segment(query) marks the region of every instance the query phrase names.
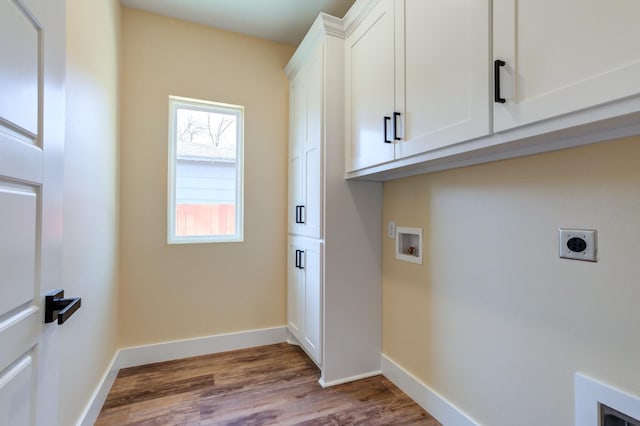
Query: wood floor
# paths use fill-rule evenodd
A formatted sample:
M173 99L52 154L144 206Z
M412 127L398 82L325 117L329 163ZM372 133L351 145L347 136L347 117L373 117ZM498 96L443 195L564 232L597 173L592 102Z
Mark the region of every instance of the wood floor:
M273 345L135 367L121 370L107 398L96 425L289 425L420 425L437 426L438 422L383 376L379 376L323 389L318 385L319 371L299 347L283 343Z

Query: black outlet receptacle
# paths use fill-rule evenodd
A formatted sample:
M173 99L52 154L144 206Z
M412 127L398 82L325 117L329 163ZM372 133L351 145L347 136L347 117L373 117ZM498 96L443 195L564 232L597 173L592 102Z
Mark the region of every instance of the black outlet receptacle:
M567 248L572 251L577 253L582 252L587 249L587 244L585 240L579 237L571 237L567 242Z

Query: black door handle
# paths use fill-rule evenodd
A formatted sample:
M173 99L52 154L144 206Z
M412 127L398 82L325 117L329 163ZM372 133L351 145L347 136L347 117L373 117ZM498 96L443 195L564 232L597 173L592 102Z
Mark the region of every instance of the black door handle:
M298 222L302 224L306 223L305 212L305 206L303 205L302 205L298 207L300 207L300 222Z
M387 139L388 128L387 124L391 119L391 117L385 116L384 117L384 123L383 127L384 131L384 143L391 143L393 142Z
M401 140L401 139L397 134L398 121L397 120L401 113L397 112L394 112L393 115L394 118L393 127L394 140Z
M504 61L497 59L494 62L494 102L499 103L505 103L507 100L501 97L500 88L500 67L501 67L507 64Z
M64 298L64 290L58 289L48 293L45 297L45 323L52 323L55 319L55 312L57 312L57 320L58 324L62 324L74 314L81 306L81 298Z

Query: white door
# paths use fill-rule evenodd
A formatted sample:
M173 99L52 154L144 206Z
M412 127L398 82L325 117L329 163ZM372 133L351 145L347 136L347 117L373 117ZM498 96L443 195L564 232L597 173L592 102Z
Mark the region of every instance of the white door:
M394 160L395 143L393 139L394 77L394 31L395 25L394 0L381 0L346 40L345 69L345 79L346 137L348 146L347 171L353 171Z
M304 161L303 176L304 189L303 194L304 201L303 214L303 229L301 233L306 236L316 238L322 238L322 196L323 192L322 165L323 114L323 46L321 43L314 51L302 70L304 74L304 83L306 94L305 114L306 118L306 134L302 145L302 149Z
M303 212L303 172L302 143L306 129L306 118L305 113L306 95L302 73L298 73L290 83L290 118L288 166L288 231L291 235L300 233L301 227L301 219Z
M504 61L496 70L500 81L498 93L505 103L494 102L494 128L496 132L601 104L640 92L640 4L638 0L562 0L494 0L494 60Z
M318 363L322 364L322 287L323 279L322 270L323 260L322 245L319 240L306 240L304 243L304 248L301 258L301 267L304 273L304 280L305 284L304 289L304 339L303 344L312 358Z
M63 0L0 0L0 295L0 418L0 425L56 425L57 418L58 367L55 342L56 323L44 326L44 294L60 286L61 268L63 140L64 134L64 87L65 5Z
M287 300L288 304L287 321L289 331L301 342L303 338L304 328L304 301L305 289L304 272L300 265L302 258L301 252L303 251L295 237L289 237L288 241L287 276L288 283L287 290Z
M490 6L488 0L406 0L397 2L396 14L404 17L404 31L396 31L400 53L404 53L404 58L396 54L396 111L405 111L400 118L402 139L397 145L397 158L406 157L486 135L490 132L489 74L490 46Z

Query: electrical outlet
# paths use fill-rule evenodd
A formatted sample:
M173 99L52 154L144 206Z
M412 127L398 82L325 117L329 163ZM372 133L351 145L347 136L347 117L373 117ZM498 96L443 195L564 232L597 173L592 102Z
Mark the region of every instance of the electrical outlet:
M387 237L390 238L395 238L396 229L396 225L394 221L389 221L387 225Z
M559 228L559 257L570 259L597 262L596 255L597 249L596 234L596 230L587 230L567 229Z

